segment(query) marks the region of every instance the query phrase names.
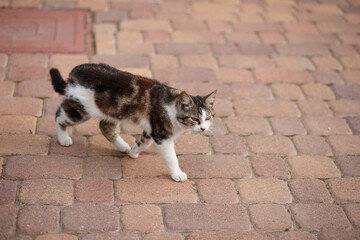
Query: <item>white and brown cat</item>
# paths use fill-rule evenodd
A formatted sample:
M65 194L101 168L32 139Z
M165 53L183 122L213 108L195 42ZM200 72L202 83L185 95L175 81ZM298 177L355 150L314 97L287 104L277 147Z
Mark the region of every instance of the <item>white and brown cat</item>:
M63 101L56 113L56 125L58 140L62 146L72 146L72 140L68 134L66 128L83 122L93 118L100 118L100 130L106 138L118 148L121 152L126 153L133 158L137 158L140 152L148 147L154 140L172 178L176 181L187 181L187 175L180 169L174 146L174 141L184 130L191 129L194 133L208 130L214 116L215 91L206 96L191 96L185 92L172 88L157 81L121 71L105 64L85 64L75 67L71 72L66 83L57 69L51 69L50 73L55 91L65 96ZM131 147L123 140L115 130L120 122L130 122L142 128L143 132L140 139Z

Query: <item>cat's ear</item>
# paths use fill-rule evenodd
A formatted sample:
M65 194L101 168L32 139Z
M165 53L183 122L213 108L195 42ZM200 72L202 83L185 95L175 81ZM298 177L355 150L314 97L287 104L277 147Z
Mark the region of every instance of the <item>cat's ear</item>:
M214 91L208 95L204 97L204 100L205 104L212 107L214 105L215 101L216 94L217 90Z
M192 98L184 91L182 91L179 96L180 103L185 106L188 106L192 104L193 102Z

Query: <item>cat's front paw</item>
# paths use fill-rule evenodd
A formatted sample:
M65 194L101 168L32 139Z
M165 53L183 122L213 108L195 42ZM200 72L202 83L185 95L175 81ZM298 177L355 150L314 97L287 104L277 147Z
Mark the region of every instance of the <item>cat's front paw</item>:
M187 180L187 176L185 172L178 172L180 173L171 174L172 179L178 182L183 182Z
M65 146L71 146L73 143L72 139L69 137L65 137L67 138L59 139L59 141L60 145Z
M135 143L130 150L128 154L131 158L135 159L138 158L139 154L140 153L136 151L137 147L137 144Z

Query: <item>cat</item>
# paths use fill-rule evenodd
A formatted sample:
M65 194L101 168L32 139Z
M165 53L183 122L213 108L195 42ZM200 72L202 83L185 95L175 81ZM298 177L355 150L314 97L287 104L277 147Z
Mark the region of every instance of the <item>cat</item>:
M140 152L146 149L154 141L159 152L166 165L172 179L178 182L187 181L187 175L180 169L174 146L174 140L187 129L192 129L193 133L203 132L208 130L215 115L214 106L216 90L205 96L192 96L183 91L178 90L154 80L122 71L105 64L83 64L73 68L66 83L57 69L51 68L50 73L54 90L62 95L66 95L56 113L56 126L58 141L63 146L72 146L72 140L68 134L66 128L86 121L92 118L100 118L99 126L103 135L122 152L127 154L132 158L137 158ZM115 130L120 122L130 122L143 129L142 135L136 143L131 147L123 140Z

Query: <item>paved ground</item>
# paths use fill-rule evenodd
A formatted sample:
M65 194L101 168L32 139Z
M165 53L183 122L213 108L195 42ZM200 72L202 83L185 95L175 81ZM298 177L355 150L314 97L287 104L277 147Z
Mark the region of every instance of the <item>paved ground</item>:
M0 185L0 239L35 240L180 239L306 240L360 239L360 2L356 0L255 0L174 1L158 0L77 0L62 1L24 0L0 0L0 5L11 8L34 8L75 10L87 10L85 31L90 31L80 45L81 49L58 49L61 53L10 53L17 48L10 48L0 55L0 161L2 166ZM184 183L174 183L168 176L164 165L153 147L135 161L118 153L99 132L96 121L90 121L73 129L74 146L67 148L60 147L55 139L54 114L61 99L53 91L49 82L48 69L53 66L58 68L65 74L78 63L101 61L132 72L154 77L173 86L202 94L218 89L216 105L217 117L210 135L184 135L179 138L176 145L182 167L190 179ZM48 24L45 20L47 35L36 35L31 24L14 24L17 30L11 33L20 36L33 36L43 40L53 31L60 31L60 27ZM128 143L133 143L139 131L125 125L123 132ZM10 29L4 26L0 31L3 40ZM0 17L5 15L0 9Z

